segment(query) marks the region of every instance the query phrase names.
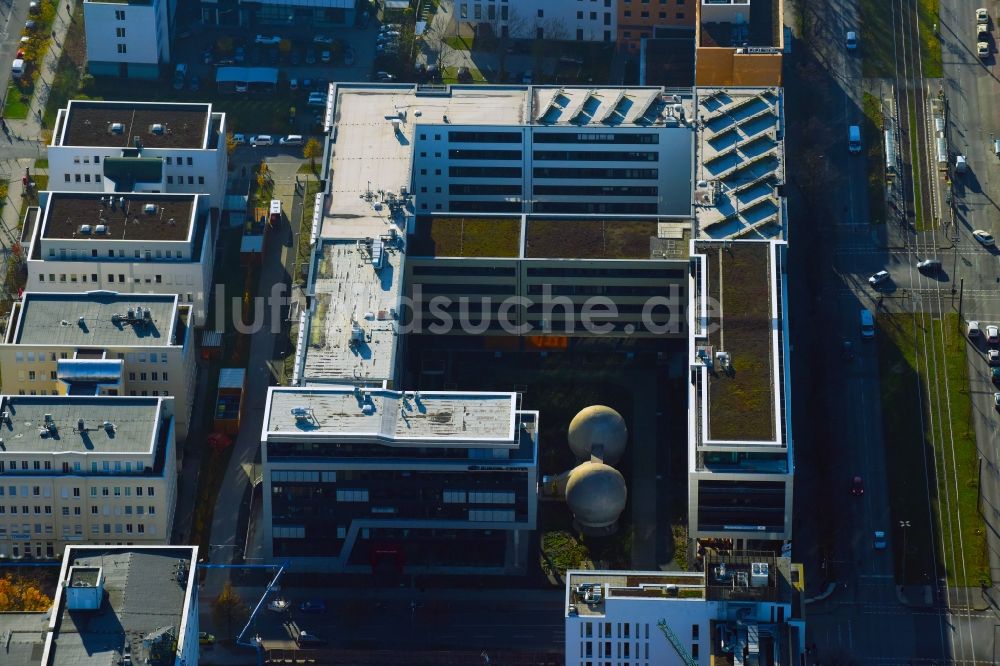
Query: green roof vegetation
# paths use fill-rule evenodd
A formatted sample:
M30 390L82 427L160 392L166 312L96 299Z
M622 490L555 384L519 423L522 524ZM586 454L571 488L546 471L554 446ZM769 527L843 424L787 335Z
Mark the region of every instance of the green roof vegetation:
M772 367L772 327L769 270L769 243L736 243L700 246L705 253L710 303L709 340L715 350L730 352L731 370L726 372L717 365L709 380L709 438L715 440L768 441L775 439L774 406L774 387L776 369Z
M520 246L520 218L418 217L416 224L416 231L408 239L408 251L411 256L458 257L490 257L515 258L519 256Z
M657 237L657 222L653 220L584 220L562 219L529 219L527 226L526 256L533 258L614 259L650 259L650 238Z

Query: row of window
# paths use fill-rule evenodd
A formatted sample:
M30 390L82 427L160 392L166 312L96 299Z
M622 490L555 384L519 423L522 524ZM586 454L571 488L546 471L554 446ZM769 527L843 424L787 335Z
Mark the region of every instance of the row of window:
M20 490L20 496L24 497L37 496L51 497L51 486L35 486L21 485ZM105 486L100 489L101 496L122 496L123 491L126 497L132 496L133 490L132 486L125 486L109 487ZM6 496L13 497L18 496L18 486L14 485L4 486L0 485L0 497ZM135 496L142 497L145 489L146 496L151 497L155 495L155 487L134 486ZM72 492L72 497L77 499L81 497L81 491L80 487L73 487ZM90 488L90 497L98 497L98 488L95 486ZM63 488L61 494L62 499L68 499L69 495L68 489ZM91 462L91 473L97 473L97 462ZM136 464L137 472L141 472L145 469L141 462ZM10 461L9 471L15 471L16 461ZM108 462L104 462L102 467L104 472L110 472ZM27 461L21 461L21 470L28 470ZM80 463L74 463L74 470L80 472ZM116 462L116 471L121 471L121 464ZM131 469L131 463L126 463L126 470ZM69 471L65 464L64 471ZM4 471L0 465L0 472Z
M92 179L92 174L82 174L82 181L80 172L74 175L73 182L79 183L82 182L90 183ZM166 180L166 184L174 184L174 175L167 175ZM200 186L205 184L205 176L197 176L197 182ZM93 182L98 183L102 182L100 174L93 174ZM195 176L187 176L187 184L191 185L195 184ZM184 176L177 176L177 185L184 185ZM71 182L71 174L65 172L64 177L65 182Z
M611 25L611 13L605 12L603 16L603 25ZM589 14L589 20L593 21L597 20L598 12L592 10ZM584 11L577 11L576 16L578 20L584 20ZM582 32L582 28L577 28L578 32Z
M165 390L161 392L154 390L150 393L143 389L139 394L136 390L131 390L129 395L135 397L140 395L144 397L161 395L167 397L171 395L170 392ZM38 395L45 396L49 395L48 391L43 389L39 390L31 389L27 391L24 389L18 389L18 395L23 396L29 395L34 396ZM105 392L100 393L103 395L118 396L118 389L110 389ZM51 395L55 396L61 394L56 390L52 390Z
M685 17L685 12L675 12L675 20L683 20ZM639 15L640 18L650 18L650 11L642 10ZM622 15L626 18L632 18L632 10L625 9ZM667 19L667 12L661 10L658 14L658 18L663 19Z
M179 250L145 250L133 249L133 259L144 259L148 261L154 258L159 259L185 259L183 251ZM64 260L68 258L74 260L81 258L85 258L85 254L79 250L71 248L67 250L65 247L58 250L58 258ZM108 249L108 258L125 258L125 249L117 249L117 256L115 249ZM49 248L48 253L49 258L56 258L56 248ZM90 258L98 258L98 249L91 249ZM193 284L193 279L189 279L189 284ZM110 279L113 281L113 275Z
M73 180L77 183L83 182L90 183L92 179L92 174L84 174L76 173ZM93 180L96 184L102 182L100 174L93 174ZM64 177L66 183L71 182L71 174L65 172Z
M26 515L30 514L51 516L53 512L51 505L36 505L32 506L24 505L0 505L0 514L18 515L20 507L20 513ZM133 509L136 515L156 515L155 506L151 505L146 506L142 505L127 505L125 506L114 506L114 515L133 515ZM63 506L61 510L61 516L69 516L72 507L72 515L79 516L83 513L80 506L73 507ZM112 511L110 506L104 504L103 515L111 515ZM95 505L91 505L91 515L99 515L99 508Z
M127 352L129 353L117 352L117 358L121 360L126 360L128 364L139 363L147 363L147 359L150 364L164 363L168 363L168 353L148 352ZM36 352L25 352L17 351L15 354L15 363L21 363L26 362L31 363L35 362L37 357L37 362L55 362L57 359L57 352ZM68 352L58 352L58 359L68 359Z
M131 533L146 534L147 526L142 523L133 524L129 523L124 524L120 523L114 524L104 523L102 528L101 524L93 523L91 527L91 533L95 535L102 533L111 534L113 529L115 534ZM53 526L35 523L32 531L32 524L23 523L19 524L13 523L9 525L12 538L20 538L20 535L41 534L53 534ZM0 536L6 536L8 532L8 526L0 522ZM73 534L82 535L82 525L73 525ZM64 525L62 531L64 535L69 535L70 525ZM150 534L157 534L155 525L148 526Z
M650 4L651 0L638 0L638 4ZM674 0L676 5L685 5L685 0ZM658 0L658 4L667 4L667 0ZM631 4L633 0L622 0L623 3L627 4Z

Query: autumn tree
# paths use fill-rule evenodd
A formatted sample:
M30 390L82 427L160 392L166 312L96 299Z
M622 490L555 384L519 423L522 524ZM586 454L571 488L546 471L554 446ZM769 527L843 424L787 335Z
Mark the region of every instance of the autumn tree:
M12 574L6 574L0 581L0 612L46 611L52 606L52 599L43 593L35 583L26 578Z
M322 146L316 138L310 138L303 147L303 155L304 159L309 159L311 168L314 174L316 173L316 166L315 162L316 158L322 155Z
M213 603L212 612L216 624L226 626L226 638L233 638L233 625L244 621L247 616L247 607L238 593L232 587L228 580L219 595Z

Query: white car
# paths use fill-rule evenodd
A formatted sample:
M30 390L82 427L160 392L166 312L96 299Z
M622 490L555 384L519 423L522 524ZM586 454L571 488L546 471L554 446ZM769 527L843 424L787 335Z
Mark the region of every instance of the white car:
M987 354L988 366L996 366L1000 365L1000 350L994 349L988 349Z
M872 287L876 287L890 279L890 274L887 270L883 270L876 273L869 278L868 282Z
M980 8L976 10L976 19L977 23L989 23L989 14L987 8Z
M278 45L281 41L282 37L275 35L271 36L267 36L258 34L255 38L255 43L263 45Z
M1000 328L996 325L988 325L986 328L986 337L987 343L993 345L1000 344Z
M990 52L990 47L988 42L983 41L979 41L976 46L977 54L980 58L985 58L989 56Z
M886 532L879 530L873 532L873 548L876 550L885 550L887 547Z
M285 145L294 146L303 145L305 142L303 135L290 135L280 138L279 141L280 145Z
M856 31L848 31L846 34L846 48L849 50L856 50L858 43L858 39Z
M328 45L333 44L334 41L332 37L325 35L317 35L312 39L313 43L318 44L323 44Z
M995 409L996 409L1000 410L1000 392L995 392L993 395Z
M971 339L979 338L981 333L980 325L978 321L972 320L968 322L967 329L967 336Z
M290 610L291 604L288 600L280 597L276 597L268 603L267 608L270 612L283 613Z
M974 230L972 233L974 238L984 246L989 247L995 247L995 240L992 234L984 230Z

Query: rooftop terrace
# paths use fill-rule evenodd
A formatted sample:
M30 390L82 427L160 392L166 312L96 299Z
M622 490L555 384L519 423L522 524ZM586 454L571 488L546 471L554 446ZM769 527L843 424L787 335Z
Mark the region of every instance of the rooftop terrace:
M401 293L402 254L398 245L386 239L381 251L383 266L377 270L374 265L374 245L343 240L326 242L316 263L314 284L315 304L310 318L304 363L304 379L363 381L381 381L393 378L396 354L397 330Z
M784 236L785 219L778 188L785 180L785 160L782 128L783 98L779 88L698 88L698 112L704 127L697 133L695 210L699 238L767 238Z
M579 616L605 616L605 604L614 599L644 599L653 600L673 598L686 599L704 599L705 575L699 572L611 571L578 570L566 572L566 613L572 604ZM594 588L599 589L599 596L594 594Z
M195 568L197 548L189 547L148 548L99 546L95 547L71 547L66 550L64 567L101 568L104 578L104 599L99 609L85 612L68 610L66 588L60 591L60 606L55 612L51 645L42 663L48 666L106 665L121 663L123 648L128 644L133 663L160 665L174 664L176 654L182 650L186 617L186 601L196 583Z
M156 241L189 241L193 227L196 195L129 194L111 197L100 193L50 192L44 215L43 238L54 239ZM98 225L104 226L103 233L98 233Z
M762 242L726 243L696 242L695 252L706 254L702 269L706 274L709 310L707 343L712 352L728 352L732 369L726 370L718 360L707 374L708 388L707 430L704 440L775 442L778 436L776 421L776 394L779 377L775 346L780 323L776 323L772 313L775 305L772 293L775 284L772 278L771 244Z
M79 146L135 148L134 138L139 137L144 148L168 148L201 149L206 147L211 111L211 104L194 103L190 104L146 102L111 102L84 100L70 100L64 114L62 124L53 138L53 146Z
M512 393L432 392L406 393L376 389L356 390L348 385L297 389L271 389L266 429L280 434L317 435L324 439L351 439L374 440L395 446L437 444L452 446L465 442L513 448L517 446L516 395Z
M700 47L779 47L782 43L781 9L780 0L733 0L729 2L714 0L710 5L702 2L700 14Z
M416 219L416 231L408 239L408 252L409 256L515 258L520 255L520 240L521 218L494 217L490 218L446 217L421 216Z
M161 399L153 397L5 396L0 403L0 410L9 414L10 419L0 420L0 437L3 441L2 457L20 453L74 453L97 454L120 453L153 453L160 421ZM78 429L80 419L84 424L84 431Z
M146 346L165 347L175 344L172 339L178 319L177 297L173 295L145 294L123 294L96 291L79 294L26 292L13 311L7 339L7 344L46 345L56 347L79 346ZM127 319L127 311L140 306L149 311L149 317Z
M529 258L606 259L687 258L691 227L687 224L652 220L549 219L529 218L527 223L525 256Z

